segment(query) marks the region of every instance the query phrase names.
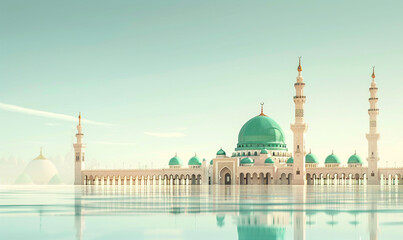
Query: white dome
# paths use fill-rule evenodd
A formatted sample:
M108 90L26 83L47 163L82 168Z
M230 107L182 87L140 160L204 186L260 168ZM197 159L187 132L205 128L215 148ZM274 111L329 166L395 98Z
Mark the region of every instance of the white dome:
M24 173L31 177L32 180L34 184L48 184L49 182L58 172L56 168L53 163L44 157L41 151L41 154L36 158L29 163L25 169Z

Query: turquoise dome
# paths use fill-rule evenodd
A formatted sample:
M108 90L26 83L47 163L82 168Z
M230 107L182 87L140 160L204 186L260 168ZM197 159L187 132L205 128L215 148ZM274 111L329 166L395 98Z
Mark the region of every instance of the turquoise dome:
M288 164L290 164L294 163L294 161L293 157L292 157L288 158L289 159L285 162Z
M30 176L24 173L22 174L16 179L15 184L19 185L32 184L33 184L33 182Z
M243 158L240 163L241 164L253 164L254 163L253 159L252 159L248 157L247 158Z
M61 179L58 175L56 175L52 177L48 184L51 185L59 185L63 184L62 180Z
M225 157L226 153L222 148L218 151L217 152L216 156L217 155L224 155Z
M179 165L183 165L182 160L176 156L172 158L171 158L169 162L169 166Z
M279 124L269 117L263 114L261 114L253 118L246 122L241 129L238 136L238 142L236 150L264 149L277 150L287 150L285 142L285 136Z
M351 156L348 160L348 164L363 164L363 162L359 156L355 154Z
M213 158L210 162L210 165L213 165Z
M314 154L310 153L306 155L305 158L305 163L316 164L320 163L319 162L317 158Z
M325 164L337 164L335 163L339 164L341 163L338 157L332 153L332 154L328 156L325 160Z
M261 154L268 154L267 150L266 149L262 149L261 152Z
M266 164L274 164L274 162L271 158L267 158L265 161Z
M188 161L188 165L201 165L201 163L200 159L196 156L193 157L189 159L191 160Z

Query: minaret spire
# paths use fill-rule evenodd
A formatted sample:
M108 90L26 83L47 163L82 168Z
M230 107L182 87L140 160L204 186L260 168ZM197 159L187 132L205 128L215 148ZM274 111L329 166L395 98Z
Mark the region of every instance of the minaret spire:
M373 67L371 76L372 78L371 87L369 88L370 96L369 100L370 106L368 110L369 118L369 132L366 136L368 143L368 155L367 159L368 163L368 184L373 185L379 184L379 179L378 166L377 164L379 160L378 151L378 141L380 136L378 132L377 125L377 117L379 114L379 109L377 105L378 100L377 93L378 89L375 80L375 67Z
M374 72L375 66L373 66L373 69L372 76L371 76L373 80L374 80L376 76L375 75L375 70Z
M301 56L299 56L299 62L298 69L297 67L298 72L301 72L302 71L301 60Z
M308 127L304 120L304 105L306 100L306 96L304 96L303 90L305 86L302 75L301 57L299 57L297 72L298 71L297 81L294 85L296 92L294 97L295 111L295 123L290 125L293 132L294 143L293 150L294 163L293 166L293 174L292 185L304 185L305 183L306 170L305 169L305 133Z

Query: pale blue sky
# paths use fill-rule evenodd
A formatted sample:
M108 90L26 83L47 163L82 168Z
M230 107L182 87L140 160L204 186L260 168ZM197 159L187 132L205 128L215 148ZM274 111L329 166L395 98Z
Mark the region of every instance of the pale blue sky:
M245 122L259 113L259 102L265 102L265 113L274 118L285 131L289 148L292 143L290 124L293 120L294 105L292 100L298 56L303 56L303 74L306 84L306 120L309 125L306 144L322 161L333 150L345 162L355 149L365 159L367 148L365 134L368 130L368 103L371 68L375 64L380 100L379 128L381 133L380 152L382 164L403 163L402 97L403 31L402 1L145 1L1 1L0 8L0 103L49 112L75 116L81 111L84 118L112 125L84 124L84 130L88 161L116 167L143 164L163 167L176 152L186 162L195 153L210 160L221 146L230 154L236 145L238 132ZM42 145L47 156L65 155L72 150L76 122L8 111L3 108L0 112L1 135L0 142L0 157L18 156L27 161L35 157ZM147 132L152 133L174 135L170 137L149 136Z

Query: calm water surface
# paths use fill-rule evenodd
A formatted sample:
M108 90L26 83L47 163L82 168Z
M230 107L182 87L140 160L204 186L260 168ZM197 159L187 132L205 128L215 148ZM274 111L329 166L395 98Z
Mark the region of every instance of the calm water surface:
M251 239L255 240L266 239L403 239L403 186L226 186L84 186L80 187L68 186L0 186L0 239L170 239Z

